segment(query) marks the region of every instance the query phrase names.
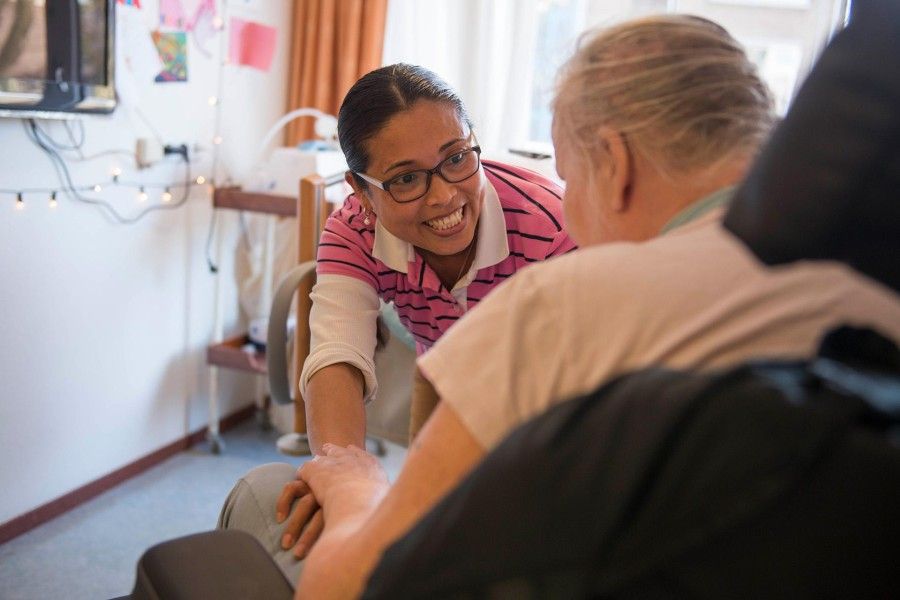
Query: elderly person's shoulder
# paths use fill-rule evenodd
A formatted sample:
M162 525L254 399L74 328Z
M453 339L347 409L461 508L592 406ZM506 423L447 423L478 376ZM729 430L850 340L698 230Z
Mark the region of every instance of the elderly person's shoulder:
M721 213L707 215L665 234L645 241L620 241L584 247L543 263L532 265L513 278L526 278L533 284L543 284L551 287L569 284L582 287L592 280L630 284L627 290L617 286L626 295L634 291L634 287L657 282L658 278L647 278L648 273L661 272L684 272L687 266L693 266L702 257L716 252L720 260L743 258L749 261L751 257L735 239L721 227Z
M666 305L677 311L677 305L705 306L727 295L738 295L745 291L761 298L766 291L793 290L803 296L814 294L816 289L833 298L857 292L875 298L884 294L879 285L839 264L826 262L815 264L803 263L779 269L766 268L737 238L722 226L719 210L646 241L634 242L616 242L585 247L522 270L507 282L508 288L496 302L569 305L571 298L582 298L576 304L604 307L654 305L661 315L667 312Z

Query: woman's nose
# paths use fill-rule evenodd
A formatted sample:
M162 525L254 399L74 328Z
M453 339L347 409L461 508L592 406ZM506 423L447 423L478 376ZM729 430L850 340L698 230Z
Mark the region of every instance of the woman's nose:
M432 178L431 184L425 198L426 202L429 206L437 206L448 203L454 196L456 192L455 185L449 183L436 174Z

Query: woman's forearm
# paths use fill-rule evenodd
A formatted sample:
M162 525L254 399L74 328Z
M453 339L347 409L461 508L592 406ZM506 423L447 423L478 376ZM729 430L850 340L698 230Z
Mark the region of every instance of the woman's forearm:
M385 549L411 527L473 468L484 455L484 450L452 409L440 403L410 448L408 457L396 482L382 500L374 493L370 495L373 502L351 505L344 504L350 494L358 501L370 497L363 493L329 495L328 485L315 477L322 472L321 465L303 466L300 477L309 483L318 497L325 498L325 511L329 511L328 502L336 497L342 504L325 522L325 530L308 557L297 588L297 598L353 598L359 595ZM317 460L327 464L331 459L327 456Z
M357 368L345 363L337 363L320 369L311 377L307 386L306 404L307 430L311 447L314 453L320 453L322 444L327 442L340 446L353 445L364 448L366 427L365 422L365 409L363 400L364 386L363 376Z

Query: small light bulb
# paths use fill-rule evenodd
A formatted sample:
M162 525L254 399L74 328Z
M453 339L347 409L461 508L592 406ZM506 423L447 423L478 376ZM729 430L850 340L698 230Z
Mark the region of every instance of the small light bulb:
M15 208L18 210L24 210L25 206L21 191L17 194L17 198Z
M138 200L141 202L145 202L148 198L148 196L143 186L140 189L138 196Z
M171 202L172 198L172 195L168 188L166 188L161 197L162 202L166 203Z
M197 184L200 185L204 184L206 181L205 177L201 176L198 176L195 181L196 181Z
M100 193L102 190L103 189L101 185L99 184L95 184L93 187L93 191L96 193Z
M217 97L213 96L210 96L208 100L208 104L211 106L215 106L217 105L219 101Z
M120 168L118 167L114 167L111 172L111 173L113 177L118 177L122 172Z
M212 22L213 28L218 31L218 30L222 30L224 27L224 21L220 16L216 15L213 19Z
M215 145L219 145L223 142L223 138L222 137L217 135L213 138L213 142Z
M57 193L58 192L54 191L53 190L50 197L48 202L49 206L49 208L53 209L57 208L58 204L57 197L56 199Z

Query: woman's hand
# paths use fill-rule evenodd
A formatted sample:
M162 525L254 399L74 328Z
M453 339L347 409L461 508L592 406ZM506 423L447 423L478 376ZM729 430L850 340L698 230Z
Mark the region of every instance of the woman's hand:
M324 528L324 514L306 482L298 479L285 484L276 504L276 520L280 523L287 519L281 543L283 549L290 549L293 545L293 553L297 559L304 559L312 546L318 538Z
M302 465L298 471L299 483L305 484L319 501L324 511L325 522L330 526L348 517L367 515L380 501L389 488L387 476L376 458L362 449L352 445L345 448L325 443L322 447L323 453Z

